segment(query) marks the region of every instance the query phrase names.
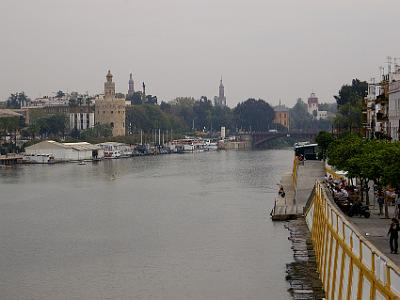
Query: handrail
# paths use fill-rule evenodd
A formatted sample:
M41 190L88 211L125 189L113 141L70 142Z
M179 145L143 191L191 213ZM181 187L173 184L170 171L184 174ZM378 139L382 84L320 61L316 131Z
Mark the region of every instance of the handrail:
M314 196L310 204L305 207L305 214L307 223L312 234L312 238L317 259L318 269L323 283L326 290L328 299L338 298L347 299L351 293L355 293L358 299L364 299L364 293L370 295L369 299L374 299L378 292L386 299L399 299L400 269L395 263L378 249L359 232L358 228L347 219L344 214L331 199L327 194L326 189L321 182L317 180L314 187L315 191ZM363 288L363 284L366 279L371 291L366 292ZM354 268L358 269L359 275L353 279L352 275ZM345 256L349 265L345 266ZM342 251L338 255L338 249ZM332 244L336 245L334 250ZM374 266L378 262L378 267Z

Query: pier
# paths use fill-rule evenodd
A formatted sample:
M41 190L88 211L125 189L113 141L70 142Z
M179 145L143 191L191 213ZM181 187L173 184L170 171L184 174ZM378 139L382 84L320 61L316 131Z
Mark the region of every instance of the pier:
M14 154L9 154L7 155L0 155L0 166L9 166L18 164L22 162L23 158L22 156Z
M315 181L323 177L324 175L324 163L321 161L314 161L310 160L303 163L296 161L295 159L292 173L288 173L283 175L280 183L283 187L286 194L283 198L279 196L275 201L274 207L271 213L272 220L277 221L283 221L293 219L303 215L303 211L314 187Z

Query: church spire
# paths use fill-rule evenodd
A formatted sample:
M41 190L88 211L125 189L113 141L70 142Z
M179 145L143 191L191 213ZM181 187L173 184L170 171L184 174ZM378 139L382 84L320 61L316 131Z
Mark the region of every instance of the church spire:
M128 85L128 96L132 96L134 93L134 84L133 77L132 73L130 73L130 77Z
M219 89L219 98L222 99L225 97L224 92L224 86L222 80L222 74L221 77Z
M214 102L216 106L220 106L222 107L226 106L226 99L224 91L224 88L222 76L221 74L219 89L219 95L214 98Z

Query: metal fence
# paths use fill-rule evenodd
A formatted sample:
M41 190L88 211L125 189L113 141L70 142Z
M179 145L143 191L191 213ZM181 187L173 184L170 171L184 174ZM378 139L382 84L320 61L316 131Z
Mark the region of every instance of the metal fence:
M400 299L400 270L392 261L367 240L363 236L345 217L335 204L330 201L321 183L316 181L314 196L305 213L307 224L311 232L319 273L328 299Z

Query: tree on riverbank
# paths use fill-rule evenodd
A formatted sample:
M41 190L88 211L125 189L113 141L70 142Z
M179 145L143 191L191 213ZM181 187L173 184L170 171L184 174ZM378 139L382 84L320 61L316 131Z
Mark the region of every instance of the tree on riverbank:
M368 182L373 181L378 187L382 188L386 186L390 186L394 188L400 188L400 164L399 160L400 154L400 142L395 142L391 143L380 140L367 140L353 134L338 139L331 143L327 152L328 160L329 164L340 170L347 171L349 178L358 178L362 187L361 192L368 191ZM367 205L369 201L367 192L366 193Z
M326 153L329 146L334 140L333 136L331 133L324 131L320 131L322 132L319 132L316 138L316 141L320 150L321 154L321 155L318 156L323 158L324 161L326 158Z
M261 99L257 100L251 98L238 104L233 111L234 117L234 121L237 128L247 131L266 131L272 128L272 124L275 116L274 110L268 103Z
M349 133L359 130L362 126L362 102L364 98L367 94L368 87L368 83L365 81L361 81L358 79L353 79L351 85L346 84L342 86L338 93L339 94L333 97L336 99L338 111L335 120L335 125L338 131L351 132Z

